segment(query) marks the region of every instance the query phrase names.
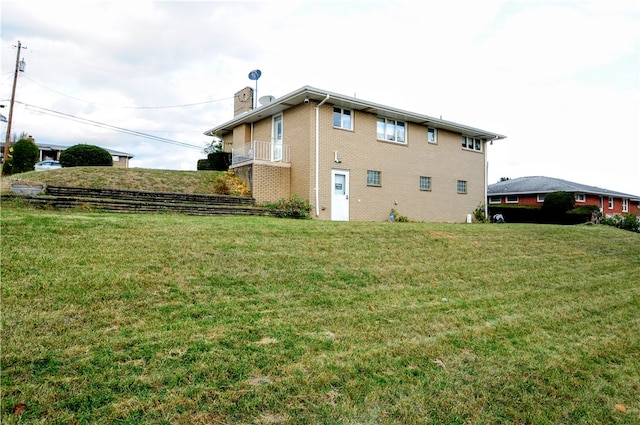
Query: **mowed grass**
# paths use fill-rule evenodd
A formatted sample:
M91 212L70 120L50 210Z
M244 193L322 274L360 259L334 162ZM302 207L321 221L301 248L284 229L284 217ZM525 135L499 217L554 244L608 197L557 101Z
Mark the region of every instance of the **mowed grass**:
M407 223L343 223L266 218L198 217L42 211L5 202L2 207L2 423L248 424L637 424L640 420L640 235L606 226L484 225Z

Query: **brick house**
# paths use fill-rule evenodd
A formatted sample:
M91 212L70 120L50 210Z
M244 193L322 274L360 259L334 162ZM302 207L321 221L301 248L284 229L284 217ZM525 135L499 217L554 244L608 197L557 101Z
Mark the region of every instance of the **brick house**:
M52 144L37 142L34 140L39 149L39 157L38 161L51 160L58 160L62 151L63 151L70 146ZM111 154L113 161L113 167L128 168L130 161L134 156L133 154L117 151L111 149L103 148L104 149ZM4 143L0 143L0 152L4 154Z
M485 203L487 182L486 171L486 147L488 143L506 136L448 121L373 103L356 98L305 86L280 98L264 96L259 107L253 109L253 91L249 86L236 93L234 103L234 118L203 133L223 140L225 151L232 153L232 170L246 182L257 202L273 202L291 195L308 200L313 207L312 217L324 220L380 221L389 219L392 208L412 221L464 222L477 207Z
M640 215L640 196L631 195L610 190L581 184L555 178L540 176L528 176L502 181L488 186L487 195L487 202L488 206L501 204L507 205L543 206L545 194L557 191L563 191L574 194L576 206L585 205L594 205L599 207L604 216L630 213L636 215Z

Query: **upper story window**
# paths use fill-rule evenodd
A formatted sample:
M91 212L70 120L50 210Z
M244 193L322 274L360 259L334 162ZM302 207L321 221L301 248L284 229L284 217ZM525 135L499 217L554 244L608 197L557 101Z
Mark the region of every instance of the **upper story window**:
M428 128L428 130L427 139L429 143L437 143L437 130L434 128Z
M353 111L348 109L344 109L339 107L333 107L333 127L338 128L349 130L353 130Z
M389 141L406 144L406 125L404 122L378 117L377 120L377 139L382 140Z
M469 137L465 136L462 136L462 148L467 150L471 150L481 152L482 150L482 139Z

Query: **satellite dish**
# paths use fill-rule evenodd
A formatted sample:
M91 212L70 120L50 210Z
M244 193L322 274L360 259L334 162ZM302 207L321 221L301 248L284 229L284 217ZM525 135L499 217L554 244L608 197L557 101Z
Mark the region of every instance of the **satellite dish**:
M266 105L272 103L275 99L275 97L271 95L267 95L259 98L259 101L261 105Z
M256 80L256 81L260 78L261 74L261 71L257 69L255 70L253 70L249 73L248 78L251 80Z

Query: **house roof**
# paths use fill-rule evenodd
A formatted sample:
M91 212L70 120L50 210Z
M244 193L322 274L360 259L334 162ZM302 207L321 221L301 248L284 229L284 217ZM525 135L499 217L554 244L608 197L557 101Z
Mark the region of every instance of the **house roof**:
M44 143L36 142L36 145L42 150L46 150L61 151L66 150L69 146ZM135 156L132 154L118 151L106 148L103 148L113 156L120 156L125 157L132 158Z
M602 196L611 196L621 198L628 198L633 201L640 201L640 196L623 193L597 187L582 184L556 178L541 176L528 176L502 181L494 184L488 185L487 192L487 196L533 194L548 193L556 191L563 191L573 193L579 193L592 194Z
M365 112L385 117L451 131L486 140L497 140L506 138L506 136L457 123L374 103L359 99L307 86L305 86L297 90L281 97L268 104L260 106L252 110L239 115L227 122L204 132L205 135L220 137L231 132L239 125L253 123L269 116L277 114L287 109L303 103L307 99L318 102L325 100L331 104L349 109Z

